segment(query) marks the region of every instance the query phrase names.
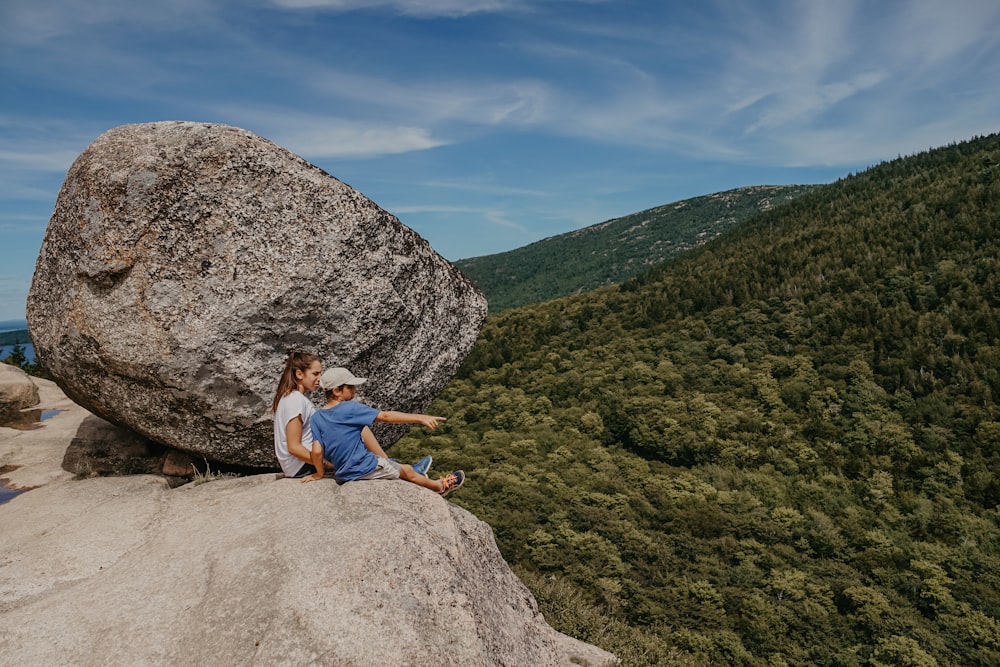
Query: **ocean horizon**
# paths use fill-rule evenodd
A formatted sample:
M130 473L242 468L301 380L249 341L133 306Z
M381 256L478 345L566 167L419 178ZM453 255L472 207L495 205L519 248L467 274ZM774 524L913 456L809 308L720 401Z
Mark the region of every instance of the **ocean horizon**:
M26 320L18 320L0 320L0 333L10 331L27 330L27 324Z

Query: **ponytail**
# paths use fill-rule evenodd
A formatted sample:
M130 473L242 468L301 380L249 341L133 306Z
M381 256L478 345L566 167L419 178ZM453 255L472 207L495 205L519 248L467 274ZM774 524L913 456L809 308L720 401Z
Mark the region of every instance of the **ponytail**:
M282 398L298 388L295 376L295 371L301 371L303 374L314 362L319 360L318 355L311 353L298 350L293 350L289 355L282 373L272 405L272 411L276 411L279 403Z

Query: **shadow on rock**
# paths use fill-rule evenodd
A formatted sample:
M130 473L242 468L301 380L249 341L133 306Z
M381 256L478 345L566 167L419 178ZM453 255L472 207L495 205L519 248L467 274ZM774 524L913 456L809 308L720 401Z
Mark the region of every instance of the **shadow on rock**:
M92 414L83 420L66 450L61 467L79 478L149 474L164 476L172 488L191 482L198 475L217 473L240 475L261 473L269 470L227 465L203 459L197 460L191 454L162 445L130 430L113 424Z

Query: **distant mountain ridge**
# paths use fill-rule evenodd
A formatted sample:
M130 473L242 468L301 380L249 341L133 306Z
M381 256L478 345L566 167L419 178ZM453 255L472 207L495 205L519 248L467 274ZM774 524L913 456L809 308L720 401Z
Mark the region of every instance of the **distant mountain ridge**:
M544 301L620 282L703 244L753 216L788 202L821 186L817 185L762 186L749 186L675 202L610 220L571 232L551 237L512 251L460 260L454 263L479 286L487 296L491 313L495 313L506 309Z

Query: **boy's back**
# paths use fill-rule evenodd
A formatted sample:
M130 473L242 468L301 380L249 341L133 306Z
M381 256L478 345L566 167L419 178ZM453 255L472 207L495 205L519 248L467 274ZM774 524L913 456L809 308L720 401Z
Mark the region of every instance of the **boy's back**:
M313 435L323 446L325 458L332 463L336 478L340 481L351 481L372 472L378 464L378 458L367 449L362 439L362 429L372 424L380 411L357 401L344 401L333 406L317 410L312 417L312 425Z

